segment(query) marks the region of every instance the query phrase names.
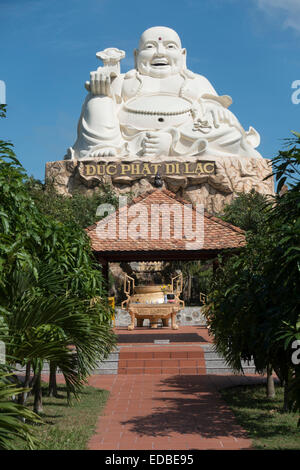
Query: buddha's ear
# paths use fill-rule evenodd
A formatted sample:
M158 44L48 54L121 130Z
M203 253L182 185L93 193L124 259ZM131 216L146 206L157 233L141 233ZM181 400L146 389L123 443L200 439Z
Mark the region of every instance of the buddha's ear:
M186 50L184 47L181 51L183 58L183 68L186 69Z
M136 49L134 49L134 62L135 68L137 71L137 60L138 50Z

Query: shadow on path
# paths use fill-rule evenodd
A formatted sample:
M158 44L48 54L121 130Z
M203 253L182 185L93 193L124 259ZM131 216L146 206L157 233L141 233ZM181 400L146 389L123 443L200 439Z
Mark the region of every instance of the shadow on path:
M188 434L197 434L203 438L233 437L238 438L243 438L247 437L245 433L236 422L233 414L222 399L217 390L228 381L222 376L172 376L161 380L157 385L157 389L154 394L154 405L151 414L144 416L135 417L121 423L131 426L131 432L137 433L141 436L167 436L174 433L183 435ZM237 379L252 379L248 377L237 377ZM253 383L257 383L257 377L253 377ZM230 381L228 385L235 385ZM239 381L234 380L237 385Z

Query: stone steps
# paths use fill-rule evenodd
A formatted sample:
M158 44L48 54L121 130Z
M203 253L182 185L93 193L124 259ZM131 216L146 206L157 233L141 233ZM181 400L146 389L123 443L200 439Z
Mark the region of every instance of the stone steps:
M117 350L109 355L107 359L101 362L99 362L93 372L93 374L99 375L110 374L117 374L118 372L119 352L119 348L117 348ZM43 366L42 373L44 374L49 374L49 364L45 361ZM26 369L27 368L23 367L20 366L16 369L18 373L24 374ZM59 369L57 372L60 373Z
M116 374L123 374L133 375L137 374L154 375L168 374L179 375L228 374L233 374L234 372L226 363L224 359L216 352L213 345L209 344L201 344L201 346L189 346L170 344L168 345L162 345L138 347L120 347L110 354L107 359L97 365L93 373L97 375ZM249 364L245 363L243 365L245 373L255 373L254 362ZM49 367L46 362L43 369L43 373L49 374ZM23 373L25 372L25 368L18 366L17 371Z
M93 373L98 375L113 374L118 374L119 353L119 348L116 349L118 350L114 352L109 355L107 359L102 362L101 361L95 369Z
M180 350L172 348L160 347L161 348L156 347L152 349L146 347L145 350L136 350L128 351L124 350L120 352L118 374L126 375L145 374L159 375L163 374L182 375L194 375L205 374L206 372L204 356L202 349L191 350L191 348L180 348Z
M210 344L201 344L201 348L187 347L180 346L171 348L170 346L161 346L137 348L133 351L132 348L122 348L120 351L113 353L95 369L94 374L125 374L132 375L139 374L154 375L169 374L180 375L213 374L233 374L234 372L226 363L224 359L214 350L214 346ZM255 373L255 368L253 362L249 364L245 363L243 365L245 373Z
M222 356L219 355L215 350L214 345L208 344L202 346L204 353L206 368L206 374L232 374L235 372L227 364ZM255 367L253 361L250 364L243 362L243 368L245 373L255 373Z

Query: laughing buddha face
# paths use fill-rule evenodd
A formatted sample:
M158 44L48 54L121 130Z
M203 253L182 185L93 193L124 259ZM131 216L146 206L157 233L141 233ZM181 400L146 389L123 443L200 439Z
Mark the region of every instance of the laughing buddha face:
M140 38L139 49L134 51L136 63L136 67L141 74L150 76L156 78L163 78L180 73L185 67L185 60L186 50L182 49L180 39L177 33L172 29L165 27L154 27L145 31Z

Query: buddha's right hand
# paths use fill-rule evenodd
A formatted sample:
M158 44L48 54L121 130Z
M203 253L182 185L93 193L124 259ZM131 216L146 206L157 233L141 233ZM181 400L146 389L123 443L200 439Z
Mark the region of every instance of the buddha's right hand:
M147 132L145 137L142 142L142 155L146 157L156 157L162 155L168 155L171 147L172 141L172 135L166 132Z
M97 71L90 72L90 82L87 81L85 84L85 88L89 91L94 95L101 95L105 96L112 97L111 83L111 79L109 73L103 68L99 67Z

